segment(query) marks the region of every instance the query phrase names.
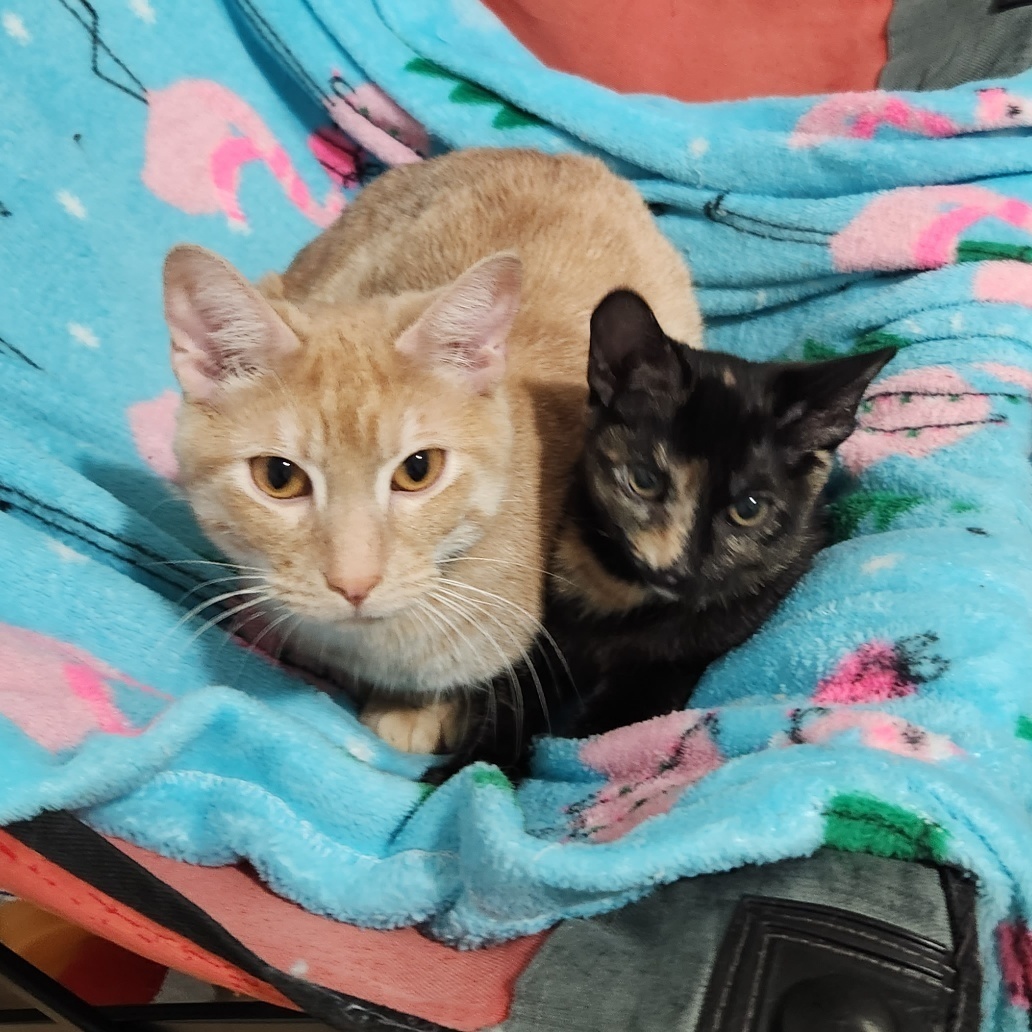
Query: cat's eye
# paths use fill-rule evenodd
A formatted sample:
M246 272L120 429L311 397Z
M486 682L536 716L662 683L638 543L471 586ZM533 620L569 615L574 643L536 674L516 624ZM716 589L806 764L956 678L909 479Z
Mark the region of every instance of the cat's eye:
M730 521L738 526L747 528L757 526L767 517L770 507L769 503L762 497L751 493L746 493L735 499L727 510L727 514Z
M250 468L253 480L257 487L267 495L275 499L282 500L294 499L310 494L312 489L311 481L303 469L295 463L280 456L263 455L250 459Z
M399 464L394 473L391 482L392 491L415 492L425 490L438 480L444 468L445 460L445 451L437 448L430 448L411 454Z
M634 464L627 468L627 482L633 492L645 499L655 499L662 493L663 487L662 475L655 468L642 464Z

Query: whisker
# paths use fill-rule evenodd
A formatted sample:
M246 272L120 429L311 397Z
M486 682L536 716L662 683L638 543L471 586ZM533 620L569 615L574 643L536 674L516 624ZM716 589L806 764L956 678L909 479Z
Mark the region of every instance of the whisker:
M248 648L259 652L259 643L277 627L293 616L297 615L288 610L263 628L256 638L247 642ZM278 652L282 653L283 646L284 642L281 640ZM278 655L275 659L279 661Z
M271 601L271 596L264 595L258 598L253 598L241 604L219 614L205 622L198 631L194 633L186 644L179 652L180 655L204 633L209 629L221 623L225 620L251 607Z
M199 591L217 584L225 583L236 580L263 580L257 575L246 575L234 574L224 577L216 578L204 581L196 585L176 600L176 605L182 605L187 598Z
M525 661L539 690L539 696L545 705L540 683L532 664L516 637L500 620L485 612L478 612L474 600L465 598L446 591L438 585L432 593L432 597L439 603L447 605L465 619L473 623L469 609L463 608L461 602L473 608L473 615L484 615L509 636ZM522 727L524 719L524 707L522 691L518 676L512 663L491 634L480 625L478 629L497 651L504 665L504 669L514 693L513 705L518 723ZM496 707L497 703L493 692L489 689L492 704ZM497 720L496 709L493 718Z
M264 585L254 587L246 587L224 593L213 598L205 600L193 607L177 621L176 625L167 633L172 633L176 631L183 625L208 608L235 597L250 594L256 594L268 591Z
M493 603L496 608L511 609L520 614L528 621L530 627L550 645L562 666L564 672L571 685L576 690L575 682L569 665L561 649L555 639L539 619L517 604L502 596L462 581L446 578L445 582L454 589L462 589L475 593L488 599L487 605Z
M542 683L532 659L511 628L483 608L487 604L452 593L451 597L474 607L477 614L490 620L505 633L516 648L531 678L546 721L550 724L547 702ZM523 726L525 718L525 704L522 693L522 684L517 684L516 716L520 726ZM554 673L549 666L550 676L554 678Z
M569 585L575 586L573 581L548 569L530 564L508 559L484 557L480 556L455 556L457 557L445 558L437 561L439 565L461 562L479 562L500 564L526 570L540 574L550 579L560 581Z
M203 565L219 566L227 569L252 571L262 574L267 572L258 567L229 562L198 559L185 559L140 562L140 565L145 567L158 566Z
M468 637L457 630L451 622L446 620L443 614L435 610L424 601L420 599L420 608L440 627L443 621L459 635L472 651L472 643ZM519 694L518 683L515 678L515 673L500 647L490 636L486 635L487 639L499 653L516 694ZM489 719L493 725L497 727L497 700L493 691L488 686ZM435 597L434 601L441 602L440 598ZM462 614L465 619L469 619L468 615Z

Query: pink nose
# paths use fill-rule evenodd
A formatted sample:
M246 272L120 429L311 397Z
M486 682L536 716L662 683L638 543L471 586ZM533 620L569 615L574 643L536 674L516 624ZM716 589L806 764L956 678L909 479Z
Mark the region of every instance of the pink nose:
M340 594L356 608L362 604L371 592L381 582L381 577L378 573L369 575L347 578L334 579L326 578L330 588Z

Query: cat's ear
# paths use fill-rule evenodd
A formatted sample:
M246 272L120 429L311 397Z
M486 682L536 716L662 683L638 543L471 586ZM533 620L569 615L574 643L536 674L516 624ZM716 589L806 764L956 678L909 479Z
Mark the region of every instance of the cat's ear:
M779 367L773 378L777 409L778 427L794 446L804 452L832 450L842 443L854 430L857 409L869 384L896 353L896 348L888 347L874 352L818 362L794 364Z
M523 267L518 257L509 253L497 253L478 262L451 284L397 340L396 347L402 353L479 393L489 393L500 384L505 371L507 339L519 307Z
M211 404L230 382L274 367L279 360L300 347L299 340L259 292L226 260L199 246L179 245L170 251L164 264L164 310L171 337L173 370L187 399Z
M588 382L591 394L604 406L609 406L614 398L623 388L634 387L647 390L654 386L668 390L683 383L684 372L668 340L648 303L639 295L629 290L617 290L606 296L593 311L590 323L590 345L588 367Z

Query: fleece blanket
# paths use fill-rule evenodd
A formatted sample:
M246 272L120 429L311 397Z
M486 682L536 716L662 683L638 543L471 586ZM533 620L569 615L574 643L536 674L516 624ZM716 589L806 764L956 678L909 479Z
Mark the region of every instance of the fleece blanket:
M672 879L836 847L957 865L978 877L986 1029L1025 1029L1032 997L1032 574L1032 75L927 94L865 94L692 106L652 97L623 97L541 68L475 0L225 0L5 0L0 26L0 825L47 809L72 808L96 828L174 857L215 865L246 858L275 890L319 913L378 928L421 923L433 936L465 946L497 941L621 905ZM759 635L709 670L688 711L583 742L546 740L518 792L494 769L474 766L431 794L415 780L430 760L393 753L360 726L350 708L216 625L222 569L177 494L169 437L176 404L158 293L162 252L184 237L219 250L251 276L284 264L376 169L473 143L594 152L635 182L694 269L712 346L752 357L823 357L895 343L901 351L869 393L831 486L835 542Z

